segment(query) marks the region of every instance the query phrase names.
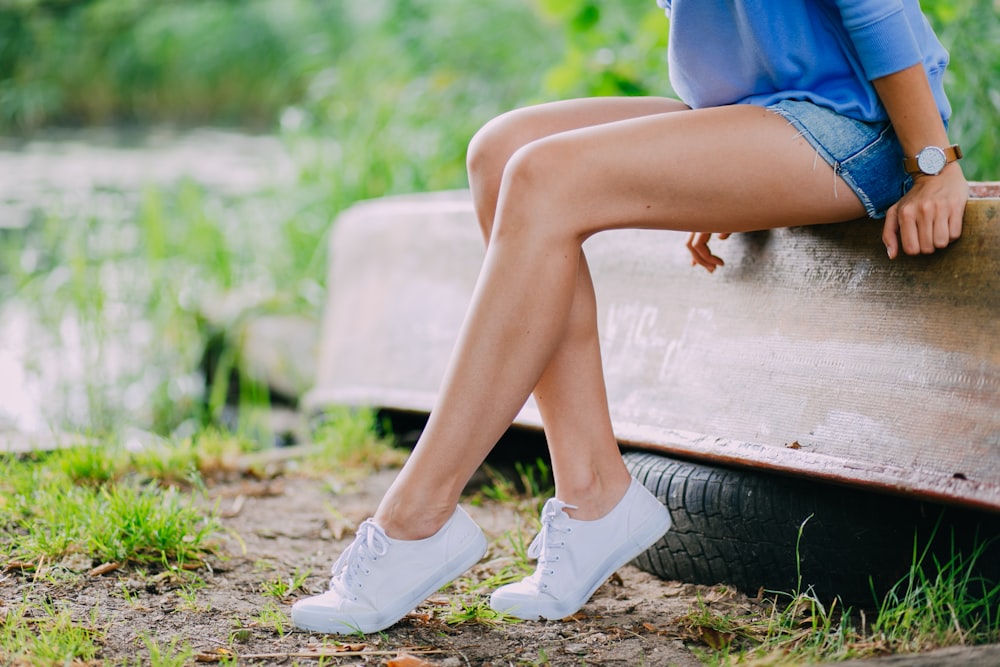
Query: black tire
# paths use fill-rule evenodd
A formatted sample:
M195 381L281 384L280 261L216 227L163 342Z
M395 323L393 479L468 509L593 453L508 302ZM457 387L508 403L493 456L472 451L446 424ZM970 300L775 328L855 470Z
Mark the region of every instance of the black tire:
M932 534L958 542L971 541L971 534L997 535L1000 516L950 510L906 499L748 470L716 467L671 459L654 453L627 452L624 459L632 474L666 504L672 514L673 526L663 539L636 559L637 566L662 578L701 584L726 583L752 595L762 588L769 591L804 592L811 589L825 602L839 596L846 605L869 607L912 569L915 540L923 547Z

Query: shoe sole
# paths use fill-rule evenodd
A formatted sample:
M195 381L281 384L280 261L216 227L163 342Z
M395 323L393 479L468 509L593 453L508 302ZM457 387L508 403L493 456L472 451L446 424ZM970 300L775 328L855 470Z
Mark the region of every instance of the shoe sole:
M416 590L388 609L370 614L356 614L347 619L333 617L319 609L314 610L293 608L291 614L292 622L297 628L325 634L367 634L377 632L394 625L433 593L456 578L481 560L487 549L487 541L483 534L479 533L476 539L452 561L437 571L424 587Z
M495 602L496 592L491 597L491 609L524 620L560 620L578 612L602 584L618 569L630 562L655 543L668 531L672 524L669 512L664 507L664 512L658 514L640 526L639 530L629 538L632 538L607 557L590 582L583 595L575 597L571 600L555 601L549 604L535 600L528 601L524 600L513 601L509 603ZM523 608L529 604L537 608L531 613L524 613Z

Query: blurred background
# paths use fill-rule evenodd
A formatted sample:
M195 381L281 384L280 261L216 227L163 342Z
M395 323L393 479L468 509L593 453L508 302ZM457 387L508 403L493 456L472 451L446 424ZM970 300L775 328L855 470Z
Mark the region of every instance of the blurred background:
M325 238L337 214L358 200L391 194L465 187L464 154L469 137L488 119L514 106L575 96L671 94L665 67L667 22L653 0L510 0L486 4L459 0L0 0L0 439L33 442L72 433L104 438L180 437L220 424L267 444L292 437L272 419L276 406L291 409L308 386L326 285ZM946 82L955 110L950 134L967 149L964 169L971 180L1000 180L1000 0L923 0L922 5L954 59Z

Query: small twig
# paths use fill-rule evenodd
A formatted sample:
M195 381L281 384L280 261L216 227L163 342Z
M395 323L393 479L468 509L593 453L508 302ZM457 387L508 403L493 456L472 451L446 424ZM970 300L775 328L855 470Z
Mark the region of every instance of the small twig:
M257 654L240 654L236 656L241 660L273 660L278 659L301 658L348 657L381 656L395 656L403 652L418 656L425 655L442 654L446 651L436 649L424 650L396 649L398 650L372 650L350 651L323 650L300 652ZM232 656L205 654L199 656L199 658L210 658L217 660Z
M116 562L106 562L89 570L87 574L92 577L97 577L117 570L122 566Z

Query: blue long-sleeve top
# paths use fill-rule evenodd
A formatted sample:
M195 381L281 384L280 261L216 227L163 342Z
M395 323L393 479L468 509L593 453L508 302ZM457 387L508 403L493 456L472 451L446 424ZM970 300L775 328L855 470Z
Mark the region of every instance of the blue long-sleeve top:
M694 108L740 103L767 105L783 99L808 100L864 122L887 120L887 115L870 81L922 62L943 120L949 119L951 110L941 82L949 55L934 34L916 0L656 0L670 18L668 60L671 85L682 101Z

